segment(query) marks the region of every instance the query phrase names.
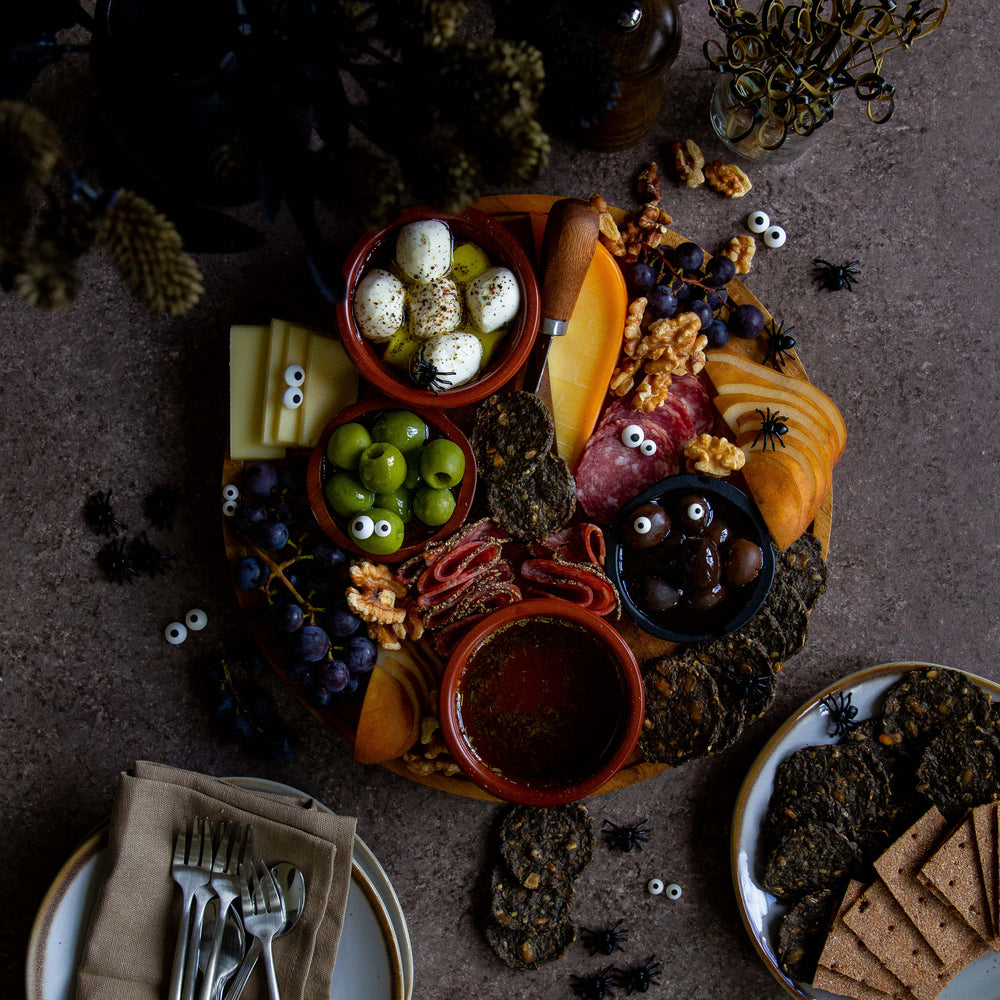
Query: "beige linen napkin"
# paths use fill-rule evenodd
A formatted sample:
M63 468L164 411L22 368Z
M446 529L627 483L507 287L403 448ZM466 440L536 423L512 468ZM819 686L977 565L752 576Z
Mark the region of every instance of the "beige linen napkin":
M178 929L181 894L169 871L176 837L191 817L199 816L253 825L256 856L272 865L284 860L301 868L306 880L306 907L296 927L274 943L274 958L283 1000L329 1000L331 979L343 924L351 878L355 819L322 812L312 800L255 791L204 775L149 762L138 762L132 771L121 773L109 829L105 878L99 889L78 976L77 1000L162 1000L166 995ZM267 996L261 962L243 994L249 1000Z

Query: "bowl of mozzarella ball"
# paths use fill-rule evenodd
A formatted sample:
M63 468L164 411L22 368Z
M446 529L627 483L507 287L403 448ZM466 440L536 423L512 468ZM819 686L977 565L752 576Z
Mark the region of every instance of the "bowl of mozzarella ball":
M337 322L343 345L363 378L385 395L412 406L451 408L475 403L496 391L514 376L530 353L538 327L540 307L538 285L530 262L519 242L493 217L474 209L455 215L416 205L406 210L390 227L359 239L345 264L346 296L337 308Z

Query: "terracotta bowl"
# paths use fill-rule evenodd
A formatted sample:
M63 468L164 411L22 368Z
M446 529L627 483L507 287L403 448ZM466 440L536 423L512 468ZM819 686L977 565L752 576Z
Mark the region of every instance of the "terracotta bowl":
M452 516L443 526L435 528L424 525L414 517L406 526L403 545L392 554L371 556L374 560L387 563L400 562L420 552L428 542L445 538L459 528L467 516L474 496L476 483L476 463L470 444L460 429L440 411L401 405L399 401L382 397L373 397L346 407L328 423L310 457L307 469L307 491L311 509L320 527L329 538L342 548L361 555L368 556L349 535L346 530L348 519L334 513L329 507L325 498L324 485L331 464L325 456L330 437L337 427L355 420L370 426L380 411L406 409L418 415L431 429L434 437L444 436L458 444L465 458L465 474L456 496L456 504Z
M539 288L530 262L521 245L504 226L487 214L471 208L458 216L421 206L411 206L390 226L378 232L364 235L353 248L345 264L346 296L336 309L337 324L344 347L363 378L385 395L414 407L451 408L475 403L495 392L510 380L529 356L538 328L540 309ZM521 310L490 362L473 382L437 394L416 386L405 372L383 361L384 345L372 343L363 337L355 321L353 309L354 292L360 280L369 269L392 258L398 230L405 224L426 219L438 219L447 223L455 239L472 241L484 249L494 264L509 267L516 276L521 289Z
M598 791L621 769L635 749L643 720L644 696L640 668L628 644L606 621L568 602L554 599L528 599L496 611L472 626L449 658L440 693L440 720L445 742L463 772L484 790L502 800L531 806L549 806L575 801Z
M674 642L684 643L717 639L735 632L757 614L766 599L773 581L775 566L774 552L767 529L753 500L728 482L702 475L678 475L662 480L626 503L619 512L609 534L605 569L618 590L624 607L635 623L646 632ZM640 600L636 568L640 558L623 542L623 535L638 508L653 502L670 512L682 497L691 494L702 496L709 501L716 519L720 518L735 532L761 549L761 567L755 579L738 587L730 587L725 598L713 608L703 611L674 609L658 615ZM648 550L645 559L661 573L667 562L661 550Z

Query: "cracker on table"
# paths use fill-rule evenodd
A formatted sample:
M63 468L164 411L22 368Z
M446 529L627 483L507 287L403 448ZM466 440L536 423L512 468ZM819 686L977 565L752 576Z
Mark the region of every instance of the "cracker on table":
M877 879L843 915L844 921L891 972L905 984L918 1000L934 1000L958 969L953 970L940 961L883 882Z
M936 892L956 909L979 936L991 944L993 950L1000 951L991 930L985 891L977 855L973 821L970 813L946 839L921 868L921 875Z
M977 806L972 812L977 852L990 920L994 938L1000 935L1000 915L997 910L1000 899L1000 838L998 834L998 811L1000 804L995 802Z
M947 821L936 807L932 807L882 854L874 863L875 869L892 894L940 960L947 965L957 962L969 963L986 952L986 944L951 905L936 895L919 877L920 869L933 853L949 829Z
M903 984L860 940L853 930L844 923L843 916L859 899L865 888L865 884L858 880L851 880L847 886L821 953L814 985L847 995L843 990L825 986L818 979L832 975L846 978L864 987L882 994L895 997L907 997L911 995Z

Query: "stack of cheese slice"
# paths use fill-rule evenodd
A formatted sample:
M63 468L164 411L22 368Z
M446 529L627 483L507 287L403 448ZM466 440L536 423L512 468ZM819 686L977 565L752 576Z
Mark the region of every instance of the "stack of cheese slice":
M832 471L846 444L846 426L835 404L812 384L752 361L734 351L722 349L707 352L705 371L717 391L715 403L737 446L744 450L747 460L741 472L778 549L785 550L807 529L832 489ZM768 409L788 430L768 441L761 429Z

